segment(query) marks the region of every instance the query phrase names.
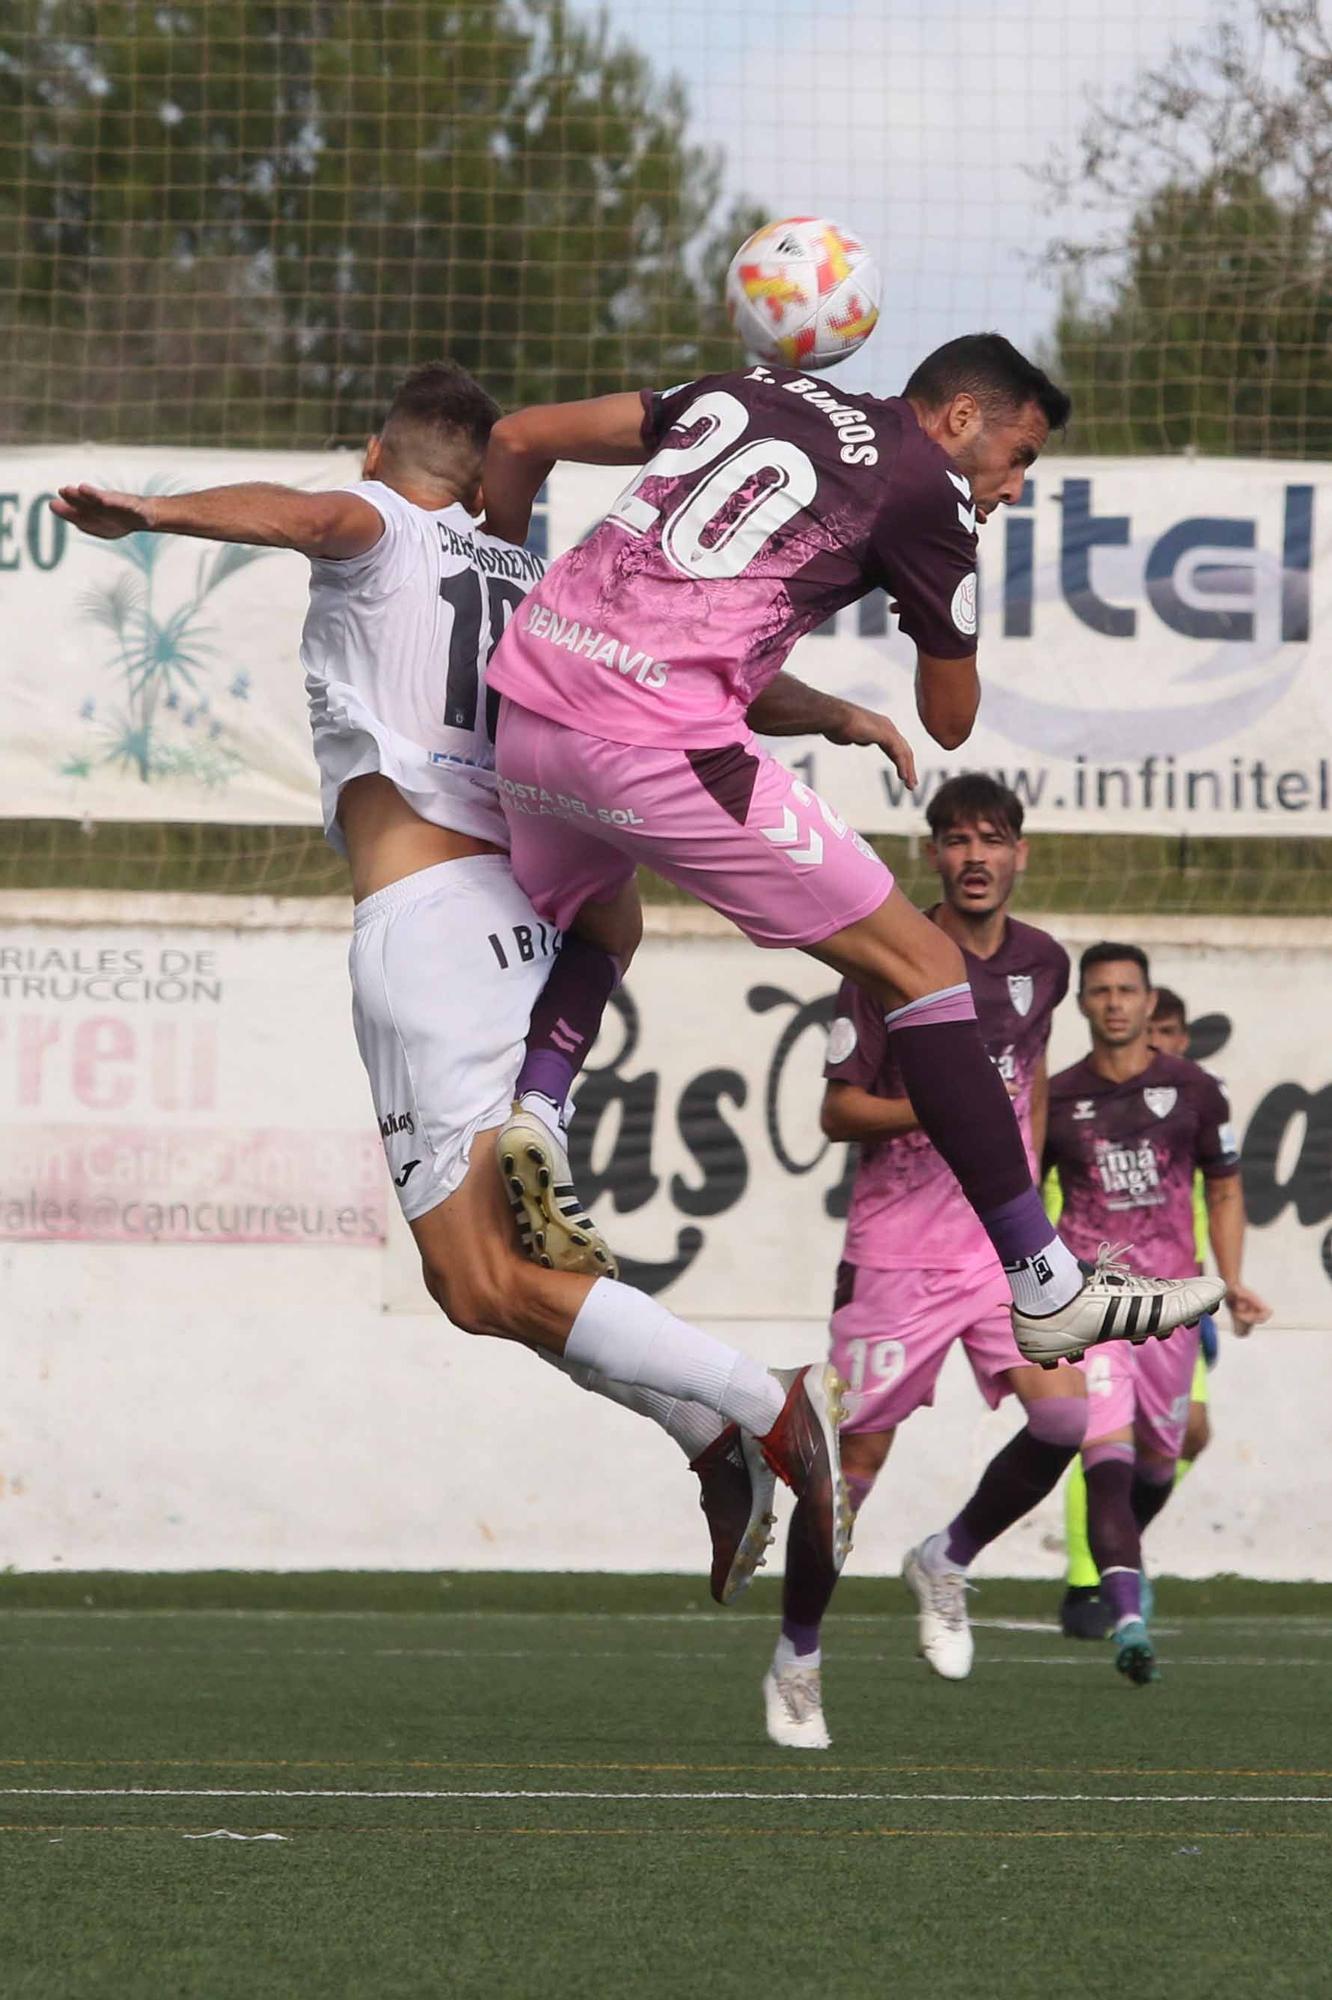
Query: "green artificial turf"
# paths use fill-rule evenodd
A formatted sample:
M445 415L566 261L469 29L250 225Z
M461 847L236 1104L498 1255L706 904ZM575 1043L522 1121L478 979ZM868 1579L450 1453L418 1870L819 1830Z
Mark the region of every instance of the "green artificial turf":
M49 1996L516 1996L964 1996L1311 1996L1328 1991L1327 1913L1332 1872L1332 1593L1312 1587L1159 1585L1163 1684L1134 1690L1114 1675L1110 1648L1062 1641L1044 1587L989 1584L976 1599L978 1666L964 1686L935 1681L914 1656L914 1627L899 1585L851 1579L826 1628L825 1679L831 1753L781 1753L765 1741L757 1686L772 1642L773 1591L738 1615L705 1609L697 1584L681 1578L5 1578L0 1581L0 1673L5 1692L0 1782L0 1993ZM225 1830L281 1840L197 1838Z

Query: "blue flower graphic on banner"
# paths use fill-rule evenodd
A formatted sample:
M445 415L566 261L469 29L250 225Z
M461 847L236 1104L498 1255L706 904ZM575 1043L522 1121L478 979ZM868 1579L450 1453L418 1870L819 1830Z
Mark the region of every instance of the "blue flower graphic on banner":
M217 630L209 600L234 576L270 551L238 545L205 545L198 559L193 589L182 602L166 604L159 569L168 541L163 537L141 532L104 545L106 553L121 566L118 575L86 591L78 602L83 619L108 633L114 643L103 661L116 683L113 696L89 695L79 704L79 718L93 733L94 743L68 756L60 768L66 776L89 777L96 768L110 766L145 784L166 779L193 780L211 789L226 785L246 764L230 737L225 717L214 710L210 688ZM225 690L226 699L244 702L250 689L247 676L233 674ZM173 490L163 481L148 483L149 493Z

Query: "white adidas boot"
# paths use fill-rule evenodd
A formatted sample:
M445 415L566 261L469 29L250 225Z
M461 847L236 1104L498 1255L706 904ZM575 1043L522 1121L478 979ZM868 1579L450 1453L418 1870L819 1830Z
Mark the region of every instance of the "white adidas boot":
M1216 1310L1225 1297L1225 1284L1218 1278L1204 1276L1179 1279L1157 1279L1135 1276L1122 1260L1127 1246L1101 1245L1095 1266L1084 1266L1088 1276L1082 1288L1071 1301L1051 1314L1037 1316L1012 1307L1012 1325L1016 1345L1026 1360L1050 1366L1061 1360L1077 1360L1091 1346L1114 1340L1127 1340L1138 1346Z
M618 1261L591 1220L573 1185L567 1153L561 1141L540 1116L515 1104L512 1116L499 1133L497 1155L508 1197L517 1217L524 1250L532 1260L547 1267L593 1276L618 1277Z

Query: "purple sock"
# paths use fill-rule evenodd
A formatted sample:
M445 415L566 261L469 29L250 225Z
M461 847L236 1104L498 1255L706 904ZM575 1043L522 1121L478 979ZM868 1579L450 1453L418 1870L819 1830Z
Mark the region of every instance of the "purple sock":
M1087 1406L1085 1397L1062 1396L1039 1399L1028 1410L1028 1423L1000 1451L985 1470L973 1495L946 1532L945 1554L949 1562L966 1567L984 1547L1029 1512L1051 1492L1079 1448L1085 1430Z
M788 1535L783 1593L782 1635L799 1655L811 1654L819 1649L822 1620L838 1580L808 1538L803 1509L799 1503L792 1516ZM846 1482L852 1510L857 1513L872 1489L873 1482L847 1474Z
M1100 1592L1115 1620L1141 1616L1140 1578L1141 1566L1141 1539L1132 1504L1133 1448L1126 1444L1098 1444L1084 1452L1087 1499L1088 1539L1092 1556L1101 1574Z
M1173 1462L1166 1468L1162 1468L1159 1476L1151 1476L1135 1465L1131 1490L1131 1503L1140 1533L1153 1521L1164 1507L1174 1491L1175 1466Z
M808 1624L801 1623L784 1615L781 1624L781 1635L790 1644L797 1656L805 1656L818 1651L820 1647L821 1621Z
M950 1167L1004 1264L1018 1264L1046 1248L1056 1236L1032 1181L1025 1150L1011 1100L981 1038L970 988L962 986L943 990L887 1015L887 1025L902 1081L924 1131Z
M621 975L612 955L574 936L566 937L531 1017L524 1061L517 1080L515 1095L531 1090L539 1092L562 1108L597 1034L607 1002Z
M1125 1618L1141 1619L1141 1570L1118 1567L1112 1567L1101 1571L1100 1592L1102 1600L1110 1611L1115 1627Z

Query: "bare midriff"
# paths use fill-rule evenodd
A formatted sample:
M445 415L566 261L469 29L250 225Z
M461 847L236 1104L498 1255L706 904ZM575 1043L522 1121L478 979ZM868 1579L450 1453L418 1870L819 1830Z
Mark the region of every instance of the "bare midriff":
M506 851L495 843L434 825L413 812L391 781L378 773L351 779L341 790L337 815L347 846L356 903L410 875L443 862L483 855L501 855Z

